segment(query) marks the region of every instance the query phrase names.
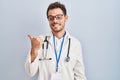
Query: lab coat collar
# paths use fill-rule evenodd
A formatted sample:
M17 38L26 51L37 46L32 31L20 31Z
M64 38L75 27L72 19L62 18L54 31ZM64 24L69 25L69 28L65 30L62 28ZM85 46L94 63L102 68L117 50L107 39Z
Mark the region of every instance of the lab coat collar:
M48 35L47 33L48 41L51 43L53 43L53 35L51 31ZM67 39L67 41L70 37L71 39L71 37L68 31L66 31L66 34L65 39Z

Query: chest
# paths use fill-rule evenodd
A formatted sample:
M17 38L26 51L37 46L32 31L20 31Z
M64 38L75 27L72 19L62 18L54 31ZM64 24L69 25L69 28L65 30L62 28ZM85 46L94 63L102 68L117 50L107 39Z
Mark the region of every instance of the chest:
M46 50L44 49L41 54L43 55L40 56L40 60L41 59L45 58L45 60L43 60L39 61L39 66L41 67L45 66L43 67L47 69L47 71L52 72L54 72L56 69L56 57L54 49L54 45L53 44L49 44L48 47L48 49ZM71 46L69 50L70 50L69 53L70 60L68 62L66 61L68 53L68 50L69 42L66 42L66 44L63 44L63 45L60 57L59 63L59 67L61 71L65 69L68 69L72 71L75 65L76 61L75 57L77 56L74 54L74 50L75 50L71 44ZM59 50L60 46L59 48L60 43L58 46L58 50L57 51L59 55L59 51L60 49Z

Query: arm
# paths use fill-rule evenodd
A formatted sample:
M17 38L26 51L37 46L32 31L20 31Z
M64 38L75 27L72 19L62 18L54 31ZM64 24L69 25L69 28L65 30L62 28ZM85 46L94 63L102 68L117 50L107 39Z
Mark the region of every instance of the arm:
M38 55L32 63L31 60L31 54L29 53L25 62L25 69L27 74L32 77L33 76L35 75L38 70L38 60L39 62Z
M40 49L42 45L43 42L41 38L37 36L38 37L33 37L30 35L27 36L30 38L31 44L31 49L30 53L29 53L25 63L25 69L28 74L28 75L33 76L34 76L37 71L38 71L38 66L39 59L38 55L39 57L38 52L40 55L39 51L42 51Z
M82 55L82 51L80 43L76 46L75 54L76 53L77 54L76 59L76 63L74 69L74 80L87 80L85 74L84 66L83 61Z

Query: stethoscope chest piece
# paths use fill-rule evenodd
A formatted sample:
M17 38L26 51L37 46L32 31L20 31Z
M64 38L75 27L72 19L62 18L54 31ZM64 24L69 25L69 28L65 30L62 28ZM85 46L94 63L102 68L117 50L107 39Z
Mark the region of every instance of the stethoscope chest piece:
M66 57L65 61L68 62L70 61L70 57Z

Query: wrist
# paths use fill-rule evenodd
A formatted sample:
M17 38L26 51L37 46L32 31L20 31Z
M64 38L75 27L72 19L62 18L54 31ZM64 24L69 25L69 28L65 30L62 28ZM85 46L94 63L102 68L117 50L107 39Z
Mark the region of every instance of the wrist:
M31 48L31 62L33 62L37 56L38 52L38 49Z

